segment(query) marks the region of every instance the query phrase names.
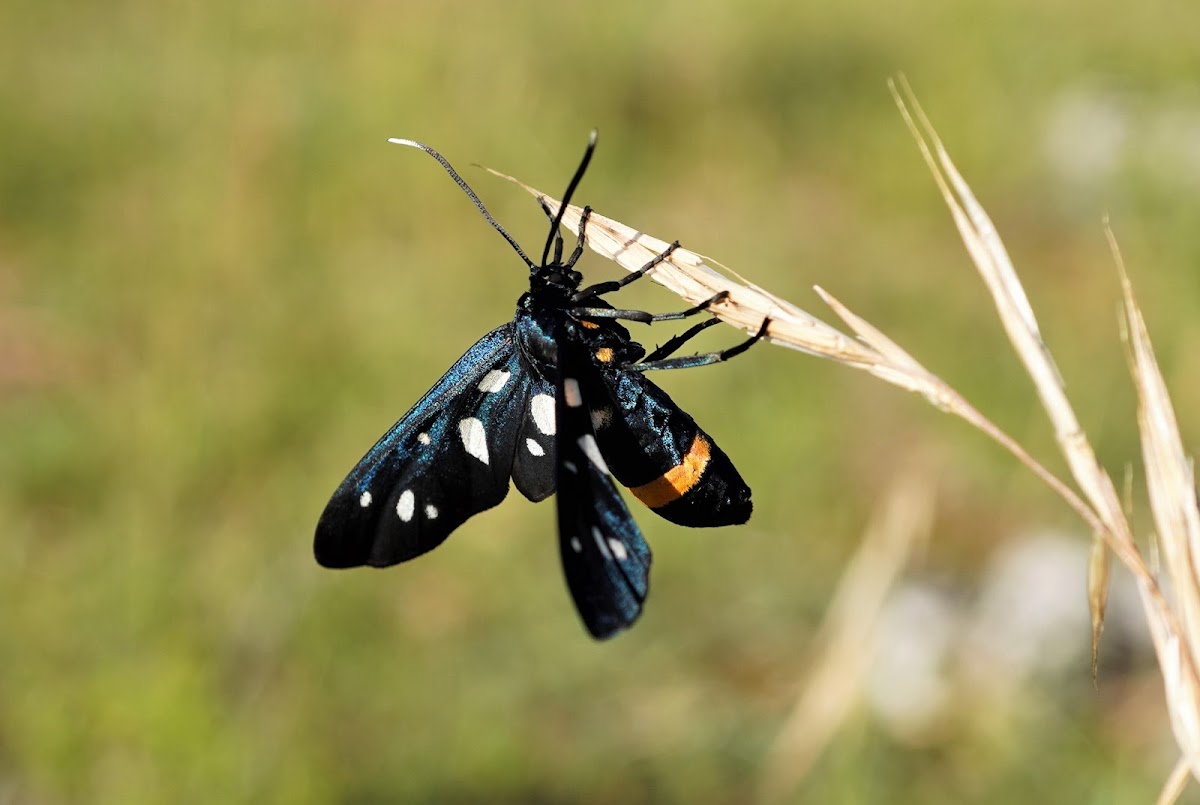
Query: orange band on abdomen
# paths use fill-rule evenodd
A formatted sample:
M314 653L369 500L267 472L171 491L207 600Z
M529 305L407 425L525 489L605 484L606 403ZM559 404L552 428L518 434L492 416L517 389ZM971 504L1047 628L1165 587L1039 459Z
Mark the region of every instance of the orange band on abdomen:
M703 474L710 459L710 445L701 433L697 433L682 462L670 469L661 476L645 484L630 489L633 495L650 508L659 508L680 498L696 485Z

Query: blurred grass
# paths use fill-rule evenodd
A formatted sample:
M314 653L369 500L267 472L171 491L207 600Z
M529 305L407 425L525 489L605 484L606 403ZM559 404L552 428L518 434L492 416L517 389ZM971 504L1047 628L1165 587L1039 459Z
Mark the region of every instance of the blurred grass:
M1098 220L1111 209L1180 412L1199 407L1200 283L1200 164L1169 135L1195 133L1198 10L1164 3L929 3L885 11L876 4L437 4L41 3L13 0L0 7L0 781L2 802L745 802L807 661L806 646L839 570L898 456L931 445L945 457L948 489L929 561L933 573L968 578L987 549L1025 526L1071 523L1059 504L983 440L894 391L835 367L767 348L725 366L660 379L721 442L755 489L756 515L745 529L688 533L635 510L656 552L653 595L638 627L609 645L588 642L562 588L551 508L516 498L463 526L438 553L388 573L320 571L309 557L312 527L329 493L361 453L479 335L510 316L525 279L520 265L431 161L384 143L388 135L421 138L464 168L481 161L551 191L565 182L592 125L603 135L580 198L605 213L723 260L755 282L818 312L810 285L824 285L893 335L1027 444L1055 455L1040 416L885 90L885 77L904 69L1026 272L1028 288L1103 459L1114 468L1138 455L1116 327L1116 286ZM1153 719L1137 734L1104 726L1112 711L1080 668L1067 697L1044 695L1010 723L963 729L943 745L916 749L894 743L867 717L855 722L816 770L805 795L818 802L1148 801L1168 767ZM1045 144L1062 108L1082 95L1123 114L1125 140L1082 175L1064 171ZM494 214L528 245L544 238L544 219L520 192L468 170ZM630 299L656 310L679 306L660 289L630 289ZM614 270L591 260L589 277Z

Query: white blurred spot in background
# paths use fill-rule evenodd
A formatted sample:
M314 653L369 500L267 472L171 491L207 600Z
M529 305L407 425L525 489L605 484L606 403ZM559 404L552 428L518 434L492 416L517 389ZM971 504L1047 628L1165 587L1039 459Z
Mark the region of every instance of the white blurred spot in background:
M974 595L915 580L899 584L881 612L875 658L865 684L869 708L896 740L909 745L935 741L958 713L979 708L982 702L990 712L1003 716L1034 688L1061 684L1090 687L1090 618L1087 601L1088 543L1078 535L1044 534L1021 538L1000 547L986 563ZM1153 651L1140 610L1135 585L1125 572L1114 570L1100 651L1099 688L1131 667L1153 668Z
M1117 175L1134 171L1169 189L1200 186L1200 94L1191 89L1150 98L1126 92L1076 87L1062 92L1052 102L1045 119L1042 140L1044 157L1064 188L1079 193L1093 193Z

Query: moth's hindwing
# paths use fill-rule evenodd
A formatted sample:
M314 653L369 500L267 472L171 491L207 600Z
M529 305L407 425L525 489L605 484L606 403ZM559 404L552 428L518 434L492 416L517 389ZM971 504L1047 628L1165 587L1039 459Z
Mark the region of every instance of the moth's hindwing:
M438 546L452 530L474 514L499 504L506 495L516 444L528 403L529 379L513 341L513 326L510 322L489 333L468 350L421 400L376 443L339 486L319 520L313 548L318 562L326 567L386 566L409 560Z
M556 486L555 471L557 419L555 403L556 392L553 383L538 376L531 369L529 373L528 401L522 413L523 423L516 441L516 448L512 471L513 484L529 501L538 502L554 494Z
M576 373L594 372L586 357L560 343L557 404L558 444L557 479L557 505L561 556L569 590L588 631L598 639L605 639L630 626L639 616L648 591L651 552L609 476L609 471L598 448L582 383Z
M609 371L598 373L605 387L588 393L592 400L603 401L592 410L598 444L614 476L648 507L671 522L690 527L725 526L747 522L752 510L751 491L726 454L666 393L638 371Z

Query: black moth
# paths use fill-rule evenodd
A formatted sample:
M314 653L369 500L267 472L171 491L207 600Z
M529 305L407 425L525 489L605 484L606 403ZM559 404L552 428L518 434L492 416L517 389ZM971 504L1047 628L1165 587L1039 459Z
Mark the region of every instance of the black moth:
M765 334L767 321L757 335L725 352L671 358L683 343L718 320L711 318L690 328L648 355L616 319L646 322L681 319L702 312L723 295L680 313L658 315L614 308L601 298L645 275L669 255L677 243L625 279L579 288L583 277L573 269L583 250L589 208L585 208L578 244L564 263L560 219L593 154L596 132L565 193L556 217L542 204L552 223L539 266L532 262L444 158L433 149L411 141L396 141L422 149L436 158L529 267L530 290L521 296L514 319L483 336L359 461L332 496L317 525L314 546L316 560L325 567L390 566L431 551L470 516L499 504L507 494L510 479L529 501L541 501L557 491L560 550L568 587L587 630L598 640L610 637L635 622L647 594L651 552L610 477L610 473L651 509L672 522L697 528L745 523L751 514L751 492L727 456L643 371L704 365L734 357Z

